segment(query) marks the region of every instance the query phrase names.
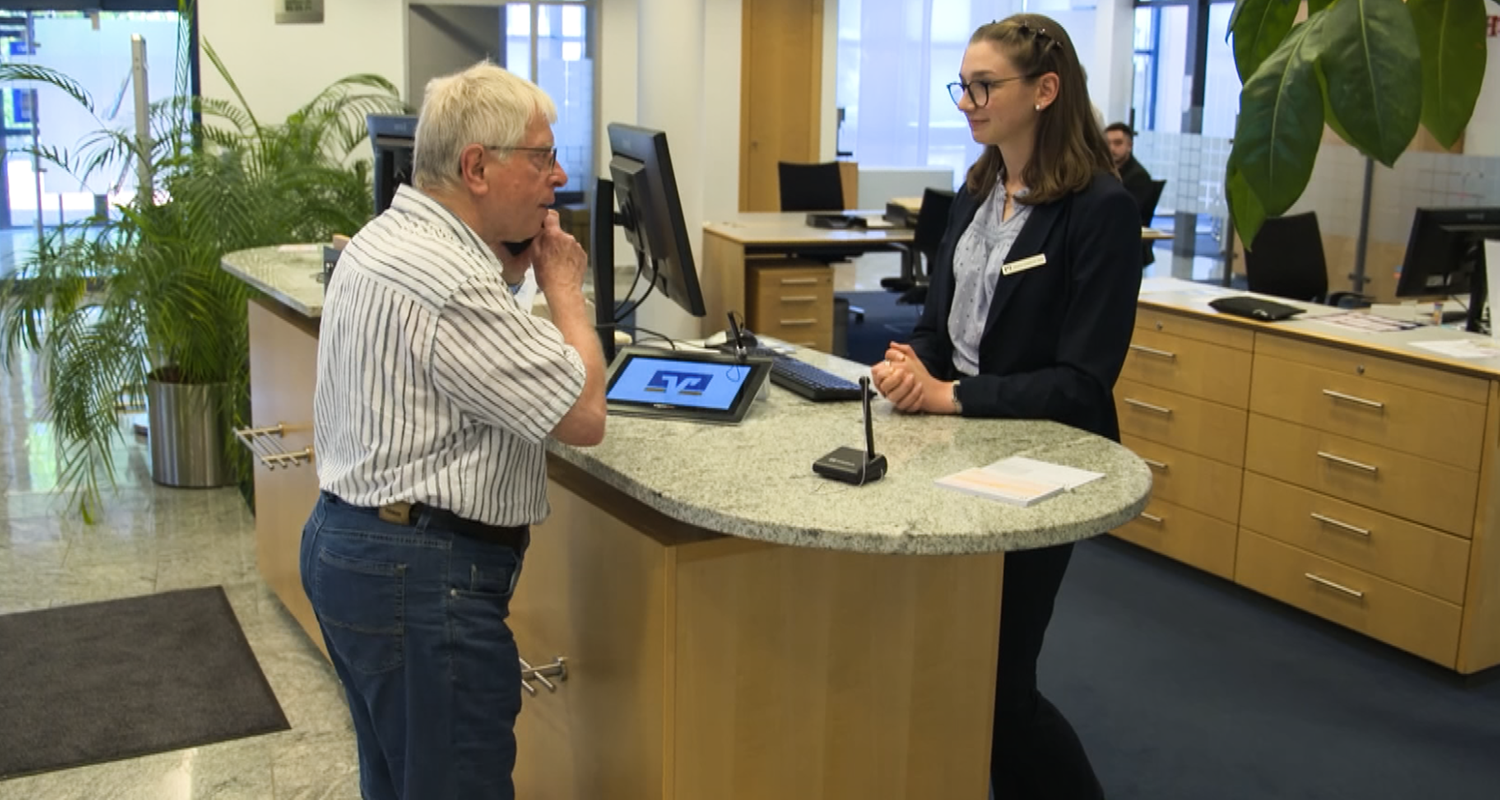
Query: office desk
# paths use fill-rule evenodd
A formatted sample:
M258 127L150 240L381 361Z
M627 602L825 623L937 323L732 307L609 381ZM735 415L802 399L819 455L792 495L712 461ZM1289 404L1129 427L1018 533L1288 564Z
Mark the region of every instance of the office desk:
M821 253L861 253L891 250L912 241L912 229L895 227L860 230L833 230L808 227L805 213L743 213L725 220L704 224L703 261L700 281L707 311L702 332L706 335L725 328L727 311L743 312L750 330L824 352L833 349L833 268L815 257ZM876 220L881 219L879 211L850 211Z
M901 197L890 199L887 203L885 218L894 223L914 226L920 211L923 198L919 197ZM1172 240L1175 235L1171 232L1146 227L1142 227L1142 241Z
M901 226L860 230L831 230L808 227L805 213L742 213L721 221L705 223L700 281L707 312L701 333L708 335L725 328L727 311L743 312L750 330L824 352L831 352L833 337L833 267L815 257L821 253L862 253L894 250L913 241L913 229ZM1143 240L1172 239L1170 232L1142 229ZM880 221L881 211L848 211ZM892 204L916 202L920 206L920 199L893 199Z
M591 449L548 443L550 518L536 526L509 620L524 660L540 668L564 658L568 677L529 681L518 726L518 796L568 800L820 798L820 800L985 798L1004 551L1080 540L1122 524L1144 508L1152 478L1143 461L1113 442L1053 423L905 416L876 401L875 442L892 466L885 480L860 489L823 480L810 471L814 458L863 439L858 403L813 404L775 386L739 426L722 426L611 416L604 443ZM250 305L251 385L257 426L285 424L284 449L309 444L320 294L296 290L307 266L270 250L226 255L226 269L271 291ZM318 494L311 462L284 469L255 468L258 569L314 642L323 644L297 574L300 532ZM1026 509L935 488L934 478L1024 451L1029 456L1107 474L1105 478ZM851 378L866 368L816 353L801 356Z
M1143 284L1130 352L1115 391L1124 443L1148 461L1157 478L1150 507L1116 535L1465 674L1500 664L1500 359L1449 358L1416 346L1421 342L1463 340L1494 343L1486 337L1429 326L1389 333L1365 333L1322 321L1345 310L1272 298L1307 310L1292 320L1268 324L1216 313L1206 303L1232 291L1171 279L1153 278Z

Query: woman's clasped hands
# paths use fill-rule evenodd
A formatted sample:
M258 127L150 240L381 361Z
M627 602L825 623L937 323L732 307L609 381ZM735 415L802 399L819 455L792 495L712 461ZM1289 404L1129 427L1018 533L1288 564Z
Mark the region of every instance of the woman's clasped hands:
M909 345L892 342L885 354L885 359L871 367L872 382L879 393L903 413L952 413L951 383L934 378Z

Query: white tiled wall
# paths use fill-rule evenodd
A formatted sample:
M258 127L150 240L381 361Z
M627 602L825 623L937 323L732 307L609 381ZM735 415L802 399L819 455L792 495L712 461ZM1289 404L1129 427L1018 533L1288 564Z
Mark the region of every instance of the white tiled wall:
M1310 180L1302 195L1286 213L1292 214L1310 211L1316 212L1320 230L1324 235L1358 237L1364 178L1364 157L1351 147L1340 143L1324 143L1319 149Z
M1393 169L1376 164L1373 173L1369 233L1371 240L1405 244L1416 207L1500 205L1500 156L1451 155L1444 153L1408 152L1399 159ZM1228 216L1223 193L1223 181L1231 140L1191 134L1144 132L1136 137L1134 151L1136 157L1154 177L1168 181L1157 213L1189 212L1223 218ZM1287 214L1316 211L1324 235L1358 237L1366 157L1342 142L1322 144L1307 188Z
M1398 159L1394 169L1376 166L1372 193L1370 235L1372 240L1404 244L1408 238L1415 208L1452 206L1467 207L1500 205L1500 157L1409 152Z
M1156 132L1141 132L1134 141L1134 155L1154 178L1167 181L1157 214L1184 213L1206 214L1222 218L1227 216L1223 190L1223 179L1230 147L1230 139L1191 134Z

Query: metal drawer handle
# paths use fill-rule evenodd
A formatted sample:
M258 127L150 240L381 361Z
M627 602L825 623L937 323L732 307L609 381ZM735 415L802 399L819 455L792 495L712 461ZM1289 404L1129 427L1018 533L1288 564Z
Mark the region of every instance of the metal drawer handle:
M1123 402L1133 406L1160 414L1165 415L1171 415L1173 411L1169 408L1126 397Z
M780 298L783 303L794 303L813 302L819 298L814 295L789 295Z
M1309 515L1314 519L1322 523L1365 537L1370 537L1372 531L1314 512Z
M1169 465L1163 462L1157 461L1150 459L1142 458L1142 461L1152 469L1164 472L1169 471Z
M779 320L779 323L784 326L804 326L813 325L817 323L816 319L807 318L809 319L783 319Z
M1374 474L1378 472L1378 467L1335 455L1322 451L1318 451L1316 456L1338 464L1365 471Z
M783 278L779 280L779 284L783 286L805 286L816 285L820 279L816 278Z
M258 428L235 429L235 435L256 457L263 464L273 470L279 466L298 467L305 463L312 463L314 451L311 445L294 452L286 452L270 440L270 436L280 438L285 436L285 423L279 423L274 426Z
M1306 578L1318 584L1338 591L1344 593L1357 599L1363 599L1364 592L1347 587L1335 582L1312 573L1303 573Z
M1144 512L1139 513L1140 518L1145 520L1154 524L1160 525L1164 523L1164 518Z
M524 659L517 656L521 668L522 686L531 696L536 696L537 691L529 682L534 679L538 681L551 693L555 693L557 689L556 685L547 678L556 677L559 682L565 682L568 678L566 658L561 656L555 657L554 662L534 667Z
M1139 345L1131 344L1130 349L1144 354L1166 359L1171 360L1175 360L1175 353Z
M1322 389L1323 394L1331 398L1361 405L1376 409L1383 410L1384 406L1383 402L1375 401L1328 389Z

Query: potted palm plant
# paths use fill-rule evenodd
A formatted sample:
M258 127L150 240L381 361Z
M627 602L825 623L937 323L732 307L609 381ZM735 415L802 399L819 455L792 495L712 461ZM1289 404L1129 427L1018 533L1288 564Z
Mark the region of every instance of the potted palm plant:
M200 486L244 482L250 465L233 443L232 427L248 421L247 302L252 289L220 268L223 253L259 246L327 240L334 232L353 233L372 213L370 161L356 157L366 145L365 118L370 113L404 113L396 87L377 75L353 75L331 84L280 123L265 124L254 115L214 50L205 41L203 52L233 91L235 101L178 96L150 105L151 145L145 150L132 132L102 126L73 153L52 147L38 154L53 167L82 177L101 169L117 175L138 159L146 165L154 189L115 206L115 214L53 229L1 287L0 358L8 369L21 348L37 354L45 371L45 408L60 446L58 487L85 519L92 519L101 501L101 487L113 483L112 445L122 436L119 413L122 396L146 397L154 481L170 485ZM56 71L34 66L0 64L0 81L40 81L58 87L93 113L93 101L76 82Z

